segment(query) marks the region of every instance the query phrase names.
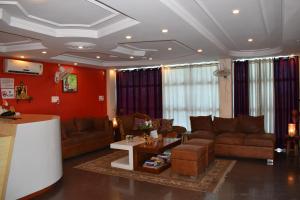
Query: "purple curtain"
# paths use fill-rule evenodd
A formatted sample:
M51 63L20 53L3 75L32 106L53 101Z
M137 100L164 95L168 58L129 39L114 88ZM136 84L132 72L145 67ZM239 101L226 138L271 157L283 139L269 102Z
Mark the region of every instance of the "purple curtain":
M299 108L298 104L299 98L299 68L298 57L291 58L284 58L274 59L274 74L275 96L275 123L276 145L277 148L284 148L285 144L285 137L288 132L288 123L292 122L292 110L295 109L299 112Z
M235 61L234 64L234 116L236 117L239 115L249 115L249 101L248 72L248 61Z
M153 68L149 69L145 69L127 70L117 72L117 114L119 115L130 114L136 112L138 112L150 115L153 118L162 118L162 75L161 68Z

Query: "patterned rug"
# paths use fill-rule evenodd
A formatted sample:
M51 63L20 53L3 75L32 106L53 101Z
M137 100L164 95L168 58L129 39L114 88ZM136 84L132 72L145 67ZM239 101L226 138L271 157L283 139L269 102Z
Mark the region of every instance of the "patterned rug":
M231 160L216 159L205 172L197 178L192 178L184 176L179 176L171 173L170 168L166 170L159 174L153 174L145 172L135 171L130 171L111 167L110 164L113 161L126 155L128 153L124 151L116 151L91 161L75 166L75 168L91 172L120 177L157 184L178 188L196 191L207 192L215 193L224 181L226 176L231 170L237 161Z

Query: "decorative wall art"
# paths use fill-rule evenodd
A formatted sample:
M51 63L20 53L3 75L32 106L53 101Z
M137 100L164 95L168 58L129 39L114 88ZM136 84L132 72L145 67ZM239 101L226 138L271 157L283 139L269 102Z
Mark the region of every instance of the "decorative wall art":
M63 92L70 93L76 92L78 91L77 76L76 74L69 74L66 78L62 80L63 82Z

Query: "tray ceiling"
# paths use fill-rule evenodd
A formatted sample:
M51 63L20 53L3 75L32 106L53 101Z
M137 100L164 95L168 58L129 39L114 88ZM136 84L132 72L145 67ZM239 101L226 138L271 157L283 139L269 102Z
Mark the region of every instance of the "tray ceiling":
M16 57L23 55L27 58L52 62L54 61L71 63L79 61L79 65L99 67L147 65L210 61L226 57L239 58L285 54L298 54L300 49L300 27L298 23L300 16L300 1L290 0L228 0L224 1L216 0L192 0L188 1L178 0L159 0L155 1L143 0L38 0L8 0L0 1L0 53L5 56ZM231 12L236 8L241 12L235 15ZM79 44L72 47L72 52L67 44ZM88 46L83 46L79 49L80 44L93 44ZM162 33L162 29L168 29L168 33ZM251 37L254 42L247 42ZM203 52L196 52L199 48ZM42 50L48 53L41 54ZM126 40L126 36L132 37Z

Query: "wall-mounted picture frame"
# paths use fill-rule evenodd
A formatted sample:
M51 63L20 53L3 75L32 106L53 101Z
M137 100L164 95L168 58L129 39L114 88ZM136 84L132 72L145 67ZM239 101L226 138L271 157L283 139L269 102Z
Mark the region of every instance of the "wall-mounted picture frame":
M66 78L62 80L63 84L62 83L63 87L63 92L66 93L73 93L78 91L78 87L77 76L76 74L69 74Z
M24 85L23 80L22 82L21 80L20 85L15 86L15 89L16 99L28 99L27 88L28 87Z

